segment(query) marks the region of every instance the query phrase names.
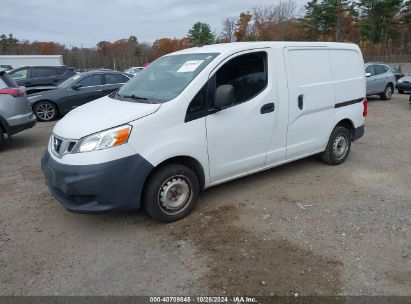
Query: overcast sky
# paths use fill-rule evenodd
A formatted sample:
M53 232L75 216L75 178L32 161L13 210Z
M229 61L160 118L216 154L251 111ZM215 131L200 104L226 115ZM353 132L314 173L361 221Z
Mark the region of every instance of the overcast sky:
M90 47L103 40L113 41L135 35L140 42L152 42L158 38L179 38L185 36L193 24L198 21L208 22L217 34L221 31L221 20L228 16L238 16L243 11L258 5L273 4L280 0L145 0L26 0L1 0L0 21L0 34L12 33L19 39L59 42L68 46L79 46ZM307 0L295 0L301 6L305 4Z

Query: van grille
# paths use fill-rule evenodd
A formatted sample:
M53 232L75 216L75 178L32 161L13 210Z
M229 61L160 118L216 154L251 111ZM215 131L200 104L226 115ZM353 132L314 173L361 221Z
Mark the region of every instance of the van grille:
M74 148L77 143L77 141L75 141L59 137L55 135L52 135L52 153L58 157L60 158L64 155L72 152Z

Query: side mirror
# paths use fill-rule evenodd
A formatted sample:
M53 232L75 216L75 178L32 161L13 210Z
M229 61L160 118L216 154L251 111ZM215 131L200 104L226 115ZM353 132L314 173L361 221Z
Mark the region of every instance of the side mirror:
M83 86L81 84L76 84L72 86L72 89L74 90L78 90Z
M365 76L367 77L371 77L371 73L366 73Z
M234 89L235 88L231 85L220 85L216 90L214 98L214 106L219 109L223 109L233 104L235 100Z

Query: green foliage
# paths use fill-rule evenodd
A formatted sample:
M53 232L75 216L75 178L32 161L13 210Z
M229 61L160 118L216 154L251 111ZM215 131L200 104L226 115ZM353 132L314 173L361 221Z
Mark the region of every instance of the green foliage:
M8 36L4 34L0 35L0 49L3 53L4 52L10 49L18 43L18 39L15 37L10 33Z
M136 47L134 51L134 56L138 58L141 57L142 53L142 52L140 47Z
M308 33L311 40L317 40L321 37L328 37L335 33L335 40L338 40L338 33L342 17L347 14L355 16L355 11L352 6L353 2L350 0L324 0L326 1L310 0L305 7L306 9L305 21L309 29Z
M394 28L396 22L394 17L399 13L403 3L403 0L359 0L356 5L357 8L360 14L360 30L362 39L375 43L386 42L390 38L395 38L396 34Z
M189 30L188 35L188 41L191 46L197 46L210 44L214 43L215 39L215 36L210 27L207 23L198 22L193 25L193 27Z

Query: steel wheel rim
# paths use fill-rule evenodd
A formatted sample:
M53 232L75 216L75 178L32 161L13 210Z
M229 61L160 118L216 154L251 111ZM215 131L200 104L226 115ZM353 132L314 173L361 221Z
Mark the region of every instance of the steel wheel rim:
M343 159L346 155L348 150L348 139L343 135L338 135L334 141L333 146L333 154L336 159L339 160Z
M51 120L55 115L55 110L53 106L49 104L41 104L37 106L36 111L36 115L42 119L43 120Z
M192 197L192 185L189 179L182 175L178 175L167 179L162 185L158 193L158 201L160 209L165 213L169 215L175 215L179 214L185 210L191 201Z

